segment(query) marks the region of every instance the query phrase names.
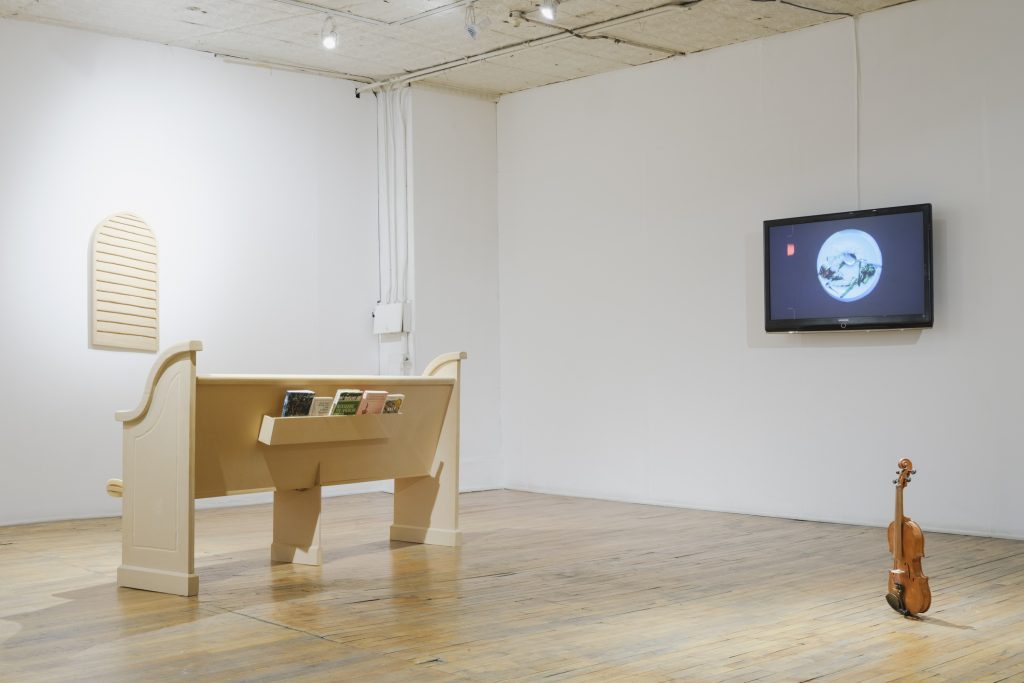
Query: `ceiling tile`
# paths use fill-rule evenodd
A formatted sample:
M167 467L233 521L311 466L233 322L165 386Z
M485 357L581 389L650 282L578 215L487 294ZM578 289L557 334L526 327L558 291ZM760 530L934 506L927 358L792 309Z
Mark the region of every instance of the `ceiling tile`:
M554 75L534 73L503 64L497 64L487 61L469 65L429 79L425 82L452 87L462 88L484 92L508 93L558 82L563 79Z

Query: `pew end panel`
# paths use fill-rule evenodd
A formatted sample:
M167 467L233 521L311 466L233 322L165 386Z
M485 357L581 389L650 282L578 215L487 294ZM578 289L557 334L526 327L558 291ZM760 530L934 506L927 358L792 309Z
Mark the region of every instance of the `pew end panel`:
M194 481L191 475L194 468L195 440L195 353L203 348L200 342L193 341L171 347L157 359L147 380L142 399L137 409L117 412L115 418L123 423L122 563L117 572L118 585L185 596L195 595L198 591L198 577L194 571Z
M453 546L462 545L462 534L458 525L459 456L461 361L467 358L465 351L441 355L433 360L424 371L425 377L449 380L453 382L446 415L434 451L429 473L395 478L394 487L394 522L390 530L391 540Z

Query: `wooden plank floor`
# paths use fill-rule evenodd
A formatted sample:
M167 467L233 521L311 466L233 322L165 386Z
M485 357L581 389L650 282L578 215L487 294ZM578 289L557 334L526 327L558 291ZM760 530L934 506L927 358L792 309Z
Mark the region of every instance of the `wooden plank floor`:
M493 490L461 496L465 545L459 549L387 542L391 497L383 493L325 499L325 565L313 567L269 563L270 506L200 511L197 515L197 562L201 595L190 599L114 587L119 556L119 518L0 528L0 681L133 681L178 679L212 681L491 681L561 679L604 681L1024 681L1024 542L929 533L924 568L931 578L933 609L918 622L892 613L883 598L888 558L883 530Z

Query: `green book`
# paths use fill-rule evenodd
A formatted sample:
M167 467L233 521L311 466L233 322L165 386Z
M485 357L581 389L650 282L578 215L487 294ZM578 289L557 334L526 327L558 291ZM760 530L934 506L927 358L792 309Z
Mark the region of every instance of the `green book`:
M359 389L340 389L336 391L330 415L356 415L363 396L363 391Z

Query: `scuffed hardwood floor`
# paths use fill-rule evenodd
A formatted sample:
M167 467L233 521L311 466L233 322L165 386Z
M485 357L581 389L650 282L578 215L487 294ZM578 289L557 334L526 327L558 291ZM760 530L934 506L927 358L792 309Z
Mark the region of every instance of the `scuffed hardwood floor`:
M387 542L391 497L384 493L325 498L323 567L269 563L270 506L198 511L196 542L200 597L189 599L115 587L120 550L119 518L0 528L0 681L491 681L568 679L602 681L1024 681L1024 542L927 533L925 566L933 593L932 610L919 621L900 618L883 601L888 557L882 529L735 515L505 491L462 494L462 549Z

